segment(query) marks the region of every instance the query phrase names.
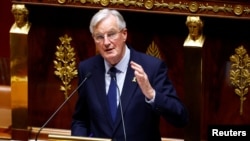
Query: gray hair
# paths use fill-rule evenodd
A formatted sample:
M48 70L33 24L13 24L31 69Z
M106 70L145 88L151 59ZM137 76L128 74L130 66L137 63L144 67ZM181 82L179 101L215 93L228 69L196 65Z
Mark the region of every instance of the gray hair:
M117 20L117 25L118 23L119 29L127 28L126 27L126 23L123 17L117 10L113 10L106 8L104 9L102 9L97 12L92 18L90 22L89 31L90 29L91 34L93 34L93 31L96 25L100 22L106 18L111 15L115 16Z

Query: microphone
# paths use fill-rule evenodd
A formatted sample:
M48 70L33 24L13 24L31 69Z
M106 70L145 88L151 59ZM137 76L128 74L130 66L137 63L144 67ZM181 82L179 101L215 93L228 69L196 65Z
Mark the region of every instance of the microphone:
M119 87L118 88L116 77L114 73L109 74L111 75L111 79L114 79L115 83L116 86L118 90L119 100L121 114L122 124L124 135L124 140L126 141L126 130L124 120L123 110L121 100L121 93Z
M68 101L74 94L85 82L91 75L91 72L90 72L88 73L87 73L85 77L81 83L80 83L76 89L74 89L74 90L70 95L57 109L51 116L43 125L39 130L36 135L35 140L36 141L37 141L39 135L41 131L49 122L50 120L51 122L51 120L58 112Z

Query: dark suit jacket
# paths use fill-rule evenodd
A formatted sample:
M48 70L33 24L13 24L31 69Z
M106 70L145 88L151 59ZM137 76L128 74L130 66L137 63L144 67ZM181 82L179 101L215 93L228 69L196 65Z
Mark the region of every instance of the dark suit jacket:
M155 101L154 104L150 104L145 101L145 97L137 83L132 81L134 77L134 72L128 63L128 68L124 83L123 91L121 93L121 98L124 120L124 127L123 125L120 111L117 112L116 121L113 123L109 109L105 89L105 70L103 58L99 55L93 57L84 61L80 62L79 69L79 82L82 81L87 73L91 72L91 75L79 90L79 98L77 102L75 112L73 116L72 127L72 135L77 136L89 136L105 138L111 138L117 141L124 141L124 128L126 135L127 141L160 141L161 139L159 128L160 115L164 117L169 122L175 126L182 127L187 123L187 113L185 108L179 100L176 94L176 92L167 76L167 69L164 63L160 60L151 56L140 53L130 48L131 52L130 60L132 60L140 64L144 69L147 74L151 84L156 91ZM120 110L119 106L117 110Z

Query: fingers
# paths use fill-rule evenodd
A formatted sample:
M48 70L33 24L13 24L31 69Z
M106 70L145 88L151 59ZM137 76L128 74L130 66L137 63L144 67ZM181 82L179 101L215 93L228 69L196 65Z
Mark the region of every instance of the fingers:
M152 98L154 95L154 90L149 82L147 74L144 71L144 70L141 65L138 64L133 61L131 61L130 64L131 64L131 68L134 69L134 72L137 82L139 85L143 93L148 99L152 99Z
M144 70L141 65L138 64L133 61L131 61L130 64L131 64L131 68L134 69L134 74L139 84L145 83L146 80L147 82L147 75L144 71Z
M130 64L131 64L131 68L134 69L136 77L137 76L143 76L144 75L144 71L142 67L140 67L142 66L138 64L133 61L131 61Z

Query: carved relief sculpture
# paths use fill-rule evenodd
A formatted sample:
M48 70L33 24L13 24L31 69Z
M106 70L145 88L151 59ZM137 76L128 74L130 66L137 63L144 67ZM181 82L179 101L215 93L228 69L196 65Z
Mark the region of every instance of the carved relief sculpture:
M152 42L147 49L146 54L156 57L160 59L161 59L161 55L160 51L158 47L153 40Z
M183 46L196 47L202 47L204 43L205 39L205 38L202 32L203 32L203 25L204 25L202 20L201 20L199 16L187 16L186 25L188 28L189 33L188 36L185 41L183 45Z
M66 34L64 36L59 38L61 42L61 46L57 46L57 51L55 52L56 60L54 60L54 67L56 70L54 71L55 75L56 75L61 79L62 83L61 87L60 88L61 91L64 91L65 99L69 98L68 97L68 91L71 90L71 85L70 83L74 77L76 77L78 73L76 69L76 63L75 52L73 47L71 47L70 42L73 39Z
M235 49L236 54L231 56L230 59L231 62L230 77L231 84L235 87L234 91L236 95L238 95L240 98L240 115L244 114L243 113L243 103L246 99L246 95L248 92L248 88L250 85L250 59L248 54L247 53L246 49L242 46L239 47Z

